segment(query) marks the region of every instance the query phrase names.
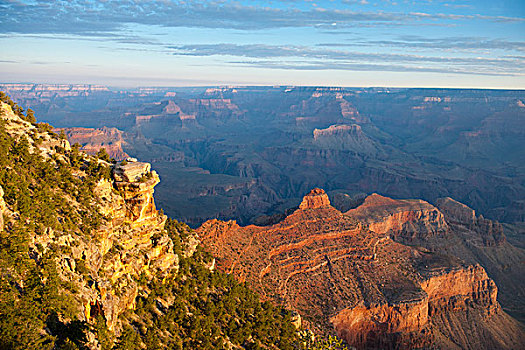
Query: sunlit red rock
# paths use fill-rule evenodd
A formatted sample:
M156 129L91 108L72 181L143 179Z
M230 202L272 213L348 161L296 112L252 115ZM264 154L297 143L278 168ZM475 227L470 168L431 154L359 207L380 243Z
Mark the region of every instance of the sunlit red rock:
M304 197L299 209L276 224L268 226L239 226L235 222L207 221L197 231L202 242L217 258L218 268L234 275L254 288L265 298L283 304L299 313L305 326L323 334L335 333L350 345L360 349L404 349L433 347L447 349L455 342L464 348L511 349L522 343L524 334L518 323L503 312L496 299L498 289L481 266L465 264L459 259L420 248L407 246L392 240L386 232L414 227L447 229L446 222L437 214L431 223L426 223L428 215L402 215L396 219L396 225L388 222L393 213L406 212L438 211L426 202L398 201L375 195L363 204L360 213L376 214L371 222L388 221L375 231L367 229L371 224L364 216L344 214L332 207L323 189L314 189ZM508 330L503 336L496 336L492 329L496 323ZM470 339L465 339L462 334L470 332L470 324L476 324L477 328ZM447 328L446 319L450 320L455 328ZM421 237L426 237L433 232L426 230Z

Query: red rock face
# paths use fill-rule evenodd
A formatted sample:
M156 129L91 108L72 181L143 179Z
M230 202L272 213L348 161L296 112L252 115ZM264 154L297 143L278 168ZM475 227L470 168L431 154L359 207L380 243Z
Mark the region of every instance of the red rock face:
M306 195L298 208L303 209L314 209L323 207L330 206L330 202L328 197L324 190L318 188L314 188L308 195Z
M506 240L502 225L497 222L492 221L476 215L475 211L467 206L448 197L438 199L437 204L440 209L446 216L449 221L455 225L460 225L465 227L472 232L471 237L471 241L476 244L486 246L495 246L502 245Z
M445 274L435 273L431 273L427 277L421 284L422 289L428 294L430 313L442 312L448 309L458 310L463 310L467 309L467 302L473 300L480 305L484 307L484 311L488 314L495 312L498 308L497 297L497 288L495 284L487 275L484 269L478 265L465 268L452 270Z
M109 156L114 158L117 160L122 160L130 156L123 150L123 145L125 142L123 136L123 132L115 128L109 128L105 127L100 129L83 128L78 127L74 128L70 128L56 129L57 132L64 131L70 144L78 143L82 146L81 150L89 154L95 154L102 148L104 147Z
M376 194L372 194L366 198L363 204L356 208L349 210L346 214L362 222L368 223L370 230L382 234L389 234L394 238L404 242L409 242L415 239L426 239L433 236L445 235L448 229L448 225L443 215L438 209L426 202L421 200L396 200Z
M356 215L344 214L333 208L323 190L314 188L303 200L299 209L277 224L263 227L253 225L241 227L233 221L225 222L214 220L206 222L197 231L204 245L217 257L218 268L236 275L239 280L247 282L265 298L286 305L300 314L306 327L325 334L335 333L350 345L360 349L377 348L385 349L434 347L450 349L450 344L458 343L467 348L481 344L479 348L511 348L523 340L523 332L515 321L501 311L496 300L497 287L480 266L469 266L454 258L403 245L392 240L384 230L367 230L369 224ZM377 210L379 203L391 216L392 208L399 202L385 197L376 196L363 204L365 208ZM467 325L476 323L479 331L471 340L456 339L456 333L465 334ZM489 329L494 322L501 322L510 332L499 339ZM450 319L458 329L449 329L443 319ZM418 209L431 207L427 202L417 204Z
M428 328L428 303L426 299L400 304L394 307L387 304L371 307L359 306L343 310L330 319L338 335L348 343L361 348L377 345L382 343L394 345L394 342L401 342L404 334L405 342L411 343L410 336ZM416 341L419 346L427 346L431 344L430 337L418 336Z

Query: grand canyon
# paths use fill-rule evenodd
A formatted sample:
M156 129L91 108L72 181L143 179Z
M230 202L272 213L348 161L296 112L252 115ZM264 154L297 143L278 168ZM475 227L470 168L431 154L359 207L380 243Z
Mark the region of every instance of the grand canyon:
M370 193L378 193L395 198L418 198L434 203L440 197L450 197L467 205L487 218L509 223L524 222L525 140L525 97L522 91L432 89L363 89L307 87L146 88L123 91L100 86L5 84L0 87L22 105L31 107L42 120L64 130L71 143L79 142L85 151L94 153L102 146L118 161L130 156L152 163L164 181L159 185L158 202L166 213L195 227L212 218L235 219L242 224L249 224L298 205L303 195L316 186L322 188L337 199L333 202L338 207Z
M525 2L513 0L487 1L451 0L398 1L386 0L71 0L67 1L9 0L0 3L0 350L525 350Z
M19 157L18 145L28 141L26 158L38 153L44 163L66 174L72 185L49 185L73 204L57 211L57 224L22 206L23 187L14 186L9 171L24 173L24 162L3 174L0 200L4 237L16 237L17 227L27 228L26 249L31 262L44 269L53 260L61 298L69 303L53 322L48 318L33 326L52 344L80 344L90 349L170 347L179 348L312 348L307 344L337 339L342 349L519 349L525 345L524 312L525 213L524 194L525 95L520 91L429 89L360 89L307 87L149 88L119 91L102 86L75 85L3 84L0 88L39 116L37 124L6 96L2 105L3 134L12 146L6 154ZM4 269L16 272L6 280L6 300L24 300L25 275L4 256ZM41 201L40 188L28 186L31 196ZM15 340L3 339L2 347L11 348ZM231 297L243 306L227 308ZM217 316L217 325L209 329L211 314ZM80 328L82 337L73 327L81 324L96 328ZM274 321L273 329L260 320ZM4 247L16 244L5 238ZM18 302L6 303L8 311ZM192 228L167 217L188 223Z

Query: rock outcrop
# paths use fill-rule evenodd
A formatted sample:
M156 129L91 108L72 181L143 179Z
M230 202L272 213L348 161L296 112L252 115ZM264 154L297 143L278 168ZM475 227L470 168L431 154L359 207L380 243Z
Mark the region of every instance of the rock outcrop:
M114 158L117 160L122 160L130 156L124 151L124 147L128 145L125 140L125 133L115 128L104 127L99 129L83 128L76 127L74 128L59 128L54 130L57 132L64 131L65 134L68 140L71 144L78 143L82 146L81 150L89 154L96 154L101 148L105 149L109 156Z
M130 158L123 164L119 164L114 167L113 173L116 181L121 182L137 182L141 181L143 177L147 176L151 170L151 166L149 163L139 162L135 160L137 159Z
M405 242L409 242L418 239L425 239L439 235L445 235L448 229L448 225L443 214L436 208L430 204L422 200L396 200L376 194L372 194L366 198L362 205L345 213L360 221L368 224L371 231L382 234L389 234L395 239Z
M475 211L467 206L448 197L439 199L435 202L439 208L446 216L448 221L465 226L471 231L477 233L471 237L478 242L477 243L486 246L501 245L506 239L504 234L502 224L483 218L483 216L476 216Z
M203 243L217 258L217 268L236 275L239 280L247 282L265 298L281 303L298 312L305 326L326 334L335 333L350 345L360 349L380 348L385 349L434 347L448 349L452 343L464 348L493 348L510 349L522 344L524 334L518 323L503 312L496 299L498 289L481 266L466 264L456 258L401 244L388 237L395 230L418 227L424 227L423 237L434 232L427 227L445 230L447 226L442 217L435 213L431 224L417 224L417 220L427 220L425 215L415 216L394 225L378 226L375 231L367 229L371 224L358 215L344 214L332 207L324 191L316 189L305 196L299 209L276 224L263 227L253 225L242 227L233 222L209 221L202 225L197 231ZM397 212L412 210L437 210L426 202L400 202L375 195L368 202L377 214L378 203L382 204L378 217L383 220ZM490 332L493 322L501 322L510 331L501 338ZM466 340L455 334L465 334L471 323L476 323L479 330L472 339ZM454 329L449 329L442 321L448 318L454 321Z
M173 243L164 230L166 217L157 211L153 199L153 187L160 181L155 172L148 172L149 180L142 182L117 180L113 181L101 180L95 188L95 196L100 199L99 210L109 219L90 237L83 237L73 234L57 237L57 233L50 231L43 235L35 238L35 244L40 244L45 248L50 244L58 240L59 245L69 247L71 253L63 255L57 263L60 273L64 279L74 283L78 291L75 297L79 302L84 320L90 322L98 315L103 315L109 330L119 333L121 329L119 315L129 308L134 308L137 295L148 292L140 288L137 282L143 274L148 280L155 276L161 278L171 271L178 271L178 258L173 249Z
M97 243L89 243L87 247L76 247L73 251L73 257L77 258L86 252L91 252L84 258L92 271L97 271L101 287L95 289L95 293L89 293L90 297L85 303L85 313L87 321L92 316L93 304L102 310L110 330L118 330L118 316L127 309L134 307L135 300L140 291L136 282L142 273L148 278L161 277L170 271L178 269L178 257L173 250L173 244L164 230L165 217L156 210L153 198L153 187L160 182L158 175L150 169L149 163L129 163L139 165L143 172L132 171L126 166L116 166L114 172L115 179L113 183L103 181L96 187L96 195L103 199L100 211L111 217L110 221L97 232ZM110 285L102 281L111 281Z
M308 194L304 197L299 207L299 208L303 210L310 209L315 209L326 206L330 206L330 202L328 196L323 189L315 188Z
M167 217L156 210L153 198L154 186L159 183L159 178L148 163L128 162L128 164L113 166L112 179L108 180L103 177L95 184L91 200L92 212L82 210L81 215L91 216L96 212L102 215L101 224L89 234L77 227L63 231L60 226L53 228L44 226L41 233L29 236L31 256L37 262L49 251L60 251L55 260L58 276L73 287L68 291L64 291L73 302L71 306L82 321L94 322L97 316L103 316L109 329L119 335L121 328L119 317L124 311L134 307L138 294L147 295L148 291L137 282L142 278L149 280L155 276L161 279L169 272L178 270L178 255L174 253L173 243L164 228ZM67 166L69 161L67 153L69 142L61 139L46 125L32 124L13 112L8 104L0 102L0 115L7 134L15 140L27 142L29 153L38 153L48 160L46 165L50 167ZM74 156L78 165L70 175L79 179L87 179L89 167L109 168L110 164L81 153ZM3 201L3 190L0 186L0 230L5 225L13 226L19 215ZM77 197L64 195L74 207L81 207ZM59 221L76 220L81 221L85 218L61 216ZM9 223L2 222L7 213ZM75 186L72 179L68 186ZM97 347L92 342L89 347Z

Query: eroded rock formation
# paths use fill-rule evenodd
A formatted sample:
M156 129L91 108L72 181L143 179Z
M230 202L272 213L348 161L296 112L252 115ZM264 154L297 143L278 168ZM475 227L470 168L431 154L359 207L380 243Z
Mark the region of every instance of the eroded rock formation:
M474 231L480 244L487 246L496 245L501 245L505 240L502 224L483 218L483 216L476 216L476 212L467 206L448 197L438 199L436 203L439 208L446 216L449 221L457 224L466 226L470 231Z
M119 315L129 308L134 308L136 297L141 293L147 295L148 291L140 288L138 282L141 277L149 279L156 275L161 278L171 271L178 269L178 255L174 253L173 244L164 227L167 217L156 210L153 198L154 186L159 183L159 178L148 163L130 162L126 165L113 166L112 179L108 180L102 177L94 187L91 205L103 215L101 224L90 232L78 229L62 230L58 228L44 227L41 233L29 237L33 259L38 260L49 250L60 252L55 259L58 274L62 280L72 284L71 291L65 291L74 302L71 306L82 321L92 322L97 316L102 315L109 329L119 335L120 329ZM17 140L27 140L29 153L37 153L48 160L50 166L68 163L64 150L69 148L69 141L61 139L47 128L28 122L13 112L9 105L1 102L0 117L3 121L7 134ZM14 221L19 217L18 213L10 211L3 199L3 191L0 187L0 229L5 225L14 225ZM79 153L77 163L109 167L110 163ZM74 176L81 179L86 177L87 168L81 165L71 171ZM74 196L66 199L74 206L81 206ZM68 219L81 221L85 219L74 216ZM4 217L8 217L7 223L2 222ZM85 211L83 215L92 215ZM91 348L97 345L90 343Z
M71 144L78 143L82 146L81 150L89 154L96 154L101 148L105 149L109 156L114 158L117 160L122 160L130 156L123 150L127 142L124 139L124 132L121 131L115 128L104 127L99 129L83 128L75 127L77 128L70 128L56 129L57 132L64 131L68 139Z
M328 196L323 189L315 188L307 195L303 199L299 207L299 208L303 210L308 209L314 209L323 207L330 206L330 202Z
M86 300L85 307L86 320L92 317L91 312L92 305L98 305L105 315L109 329L114 330L118 327L118 315L128 308L134 308L135 299L139 292L136 280L142 274L150 278L154 275L161 276L174 269L178 269L178 257L173 250L173 244L164 230L166 216L162 215L156 210L153 198L153 187L159 183L159 177L154 171L150 171L150 165L136 162L142 166L143 174L133 173L134 177L124 172L123 178L118 176L120 168L117 166L114 172L115 176L115 182L101 181L96 189L97 195L102 198L101 211L112 218L109 223L97 232L98 244L91 243L87 250L93 253L85 258L90 264L91 269L98 272L101 279L111 281L111 285L95 289L95 294L91 293L91 300ZM81 255L85 248L77 247L73 250L73 254Z
M375 195L363 204L361 211L344 214L332 207L324 191L315 188L303 200L299 209L277 224L263 227L253 225L242 227L233 222L207 221L197 231L204 244L217 258L217 268L234 274L242 281L246 281L266 298L282 303L298 312L306 326L326 334L334 332L352 346L359 348L422 348L426 347L449 348L513 348L523 343L524 334L518 323L503 312L496 299L498 289L481 266L466 264L456 258L421 248L410 247L396 242L388 236L394 232L411 233L423 228L422 238L446 229L447 225L439 211L426 202L414 201L400 202ZM508 332L502 336L497 336L490 330L494 322L504 324ZM479 329L472 338L465 340L462 336L473 321ZM365 209L377 213L370 222L364 219ZM460 330L447 328L444 319L451 319ZM395 215L411 211L421 214ZM377 224L374 230L367 228Z
M470 264L479 264L483 266L489 275L500 288L498 297L504 309L520 320L525 319L522 312L524 305L522 296L524 288L522 261L525 257L524 251L507 242L504 232L504 228L501 224L476 215L475 211L467 206L450 198L443 198L436 201L437 208L422 200L397 200L373 194L366 198L362 204L346 213L358 220L368 224L370 230L378 233L387 234L393 239L402 243L416 244L432 251L458 257ZM512 225L506 225L507 229L512 229Z
M442 213L436 208L430 204L422 200L396 200L376 194L372 194L366 198L363 204L356 208L345 213L364 223L368 223L370 230L381 234L389 234L395 239L402 241L409 242L415 239L426 239L433 236L440 235L445 235L448 229L448 225Z
M35 239L35 243L41 244L44 248L50 243L58 241L62 245L70 247L71 253L63 255L57 264L63 278L74 283L78 290L76 297L80 303L85 320L88 321L102 313L109 329L118 333L120 329L119 315L129 308L134 308L136 297L142 292L137 282L142 274L147 278L166 275L170 271L178 269L178 257L173 250L173 243L164 230L165 216L156 211L153 199L153 187L160 181L155 172L148 172L150 178L145 182L133 181L129 182L100 180L95 189L95 196L100 199L99 210L109 219L90 237L81 237L71 234L57 238L53 230Z

